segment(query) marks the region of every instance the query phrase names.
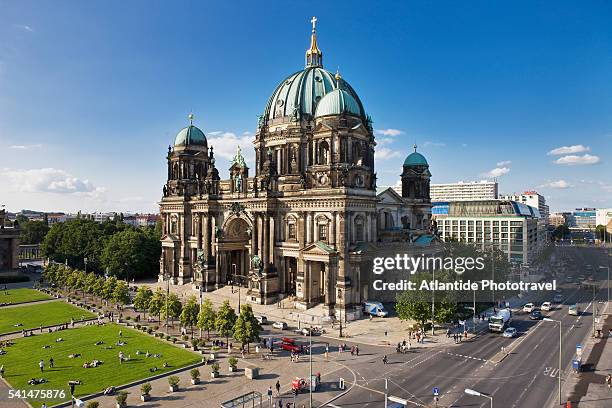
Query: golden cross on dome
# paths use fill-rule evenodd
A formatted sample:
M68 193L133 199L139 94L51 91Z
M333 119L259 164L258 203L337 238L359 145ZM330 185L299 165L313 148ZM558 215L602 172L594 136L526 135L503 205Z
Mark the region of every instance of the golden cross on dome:
M317 19L314 15L311 20L312 26L312 31L314 32L316 29L316 25Z

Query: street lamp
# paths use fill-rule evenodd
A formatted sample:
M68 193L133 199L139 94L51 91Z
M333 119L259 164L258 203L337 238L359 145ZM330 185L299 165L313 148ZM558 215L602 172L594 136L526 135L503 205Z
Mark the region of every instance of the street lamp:
M88 258L86 257L84 257L84 261L85 271L83 272L87 273L87 268Z
M313 406L313 398L312 391L313 393L312 374L313 376L312 368L313 370L312 361L312 325L310 325L309 332L309 356L310 372L309 385L310 383L309 396L309 407L312 408Z
M558 378L558 389L559 405L563 404L562 403L562 386L561 382L562 366L562 322L559 320L555 320L547 317L542 320L544 321L551 322L555 322L559 323L559 364L558 371L559 369Z
M432 289L432 323L431 330L432 338L434 335L434 328L435 322L434 324L435 306L435 291L436 290ZM432 272L432 283L435 288L435 269L433 269ZM424 333L424 327L423 329L423 335Z
M599 266L599 269L606 269L607 271L607 301L609 305L610 299L610 268L607 266Z
M491 408L493 408L493 399L492 395L489 395L472 389L466 388L464 391L466 394L474 396L486 397L486 398L490 399L491 403Z

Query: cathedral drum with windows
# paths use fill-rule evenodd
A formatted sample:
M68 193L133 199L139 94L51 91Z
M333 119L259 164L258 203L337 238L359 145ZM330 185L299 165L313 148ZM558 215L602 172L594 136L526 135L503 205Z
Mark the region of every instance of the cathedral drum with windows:
M375 141L371 120L357 94L338 72L332 73L323 68L323 55L318 45L313 17L310 49L306 51L306 67L282 80L273 92L259 120L254 141L255 167L252 176L239 147L231 163L229 180L221 180L215 163L213 146L209 146L203 132L193 124L193 114L188 126L179 132L167 155L168 174L160 206L163 228L159 279L211 291L229 284L247 286L247 301L267 304L289 296L297 309L321 307L324 314L353 318L359 317L372 270L362 270L364 262L376 255L378 246L390 241L399 241L409 245L417 236L430 232L429 167L424 157L415 151L404 162L401 196L390 188L377 193L374 160Z

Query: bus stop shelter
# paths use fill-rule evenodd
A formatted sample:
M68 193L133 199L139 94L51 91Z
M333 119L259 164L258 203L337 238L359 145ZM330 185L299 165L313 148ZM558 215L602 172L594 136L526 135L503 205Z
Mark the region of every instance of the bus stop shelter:
M257 405L262 406L262 394L256 391L253 391L246 394L240 396L228 401L222 403L220 408L244 408L251 407L253 408Z

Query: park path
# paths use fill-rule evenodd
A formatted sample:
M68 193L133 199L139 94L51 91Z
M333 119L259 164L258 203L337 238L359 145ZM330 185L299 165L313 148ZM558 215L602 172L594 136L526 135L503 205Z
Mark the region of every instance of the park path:
M5 309L19 307L28 306L53 302L60 300L61 299L57 299L53 298L55 299L46 299L19 303L6 305L0 307L0 310Z

